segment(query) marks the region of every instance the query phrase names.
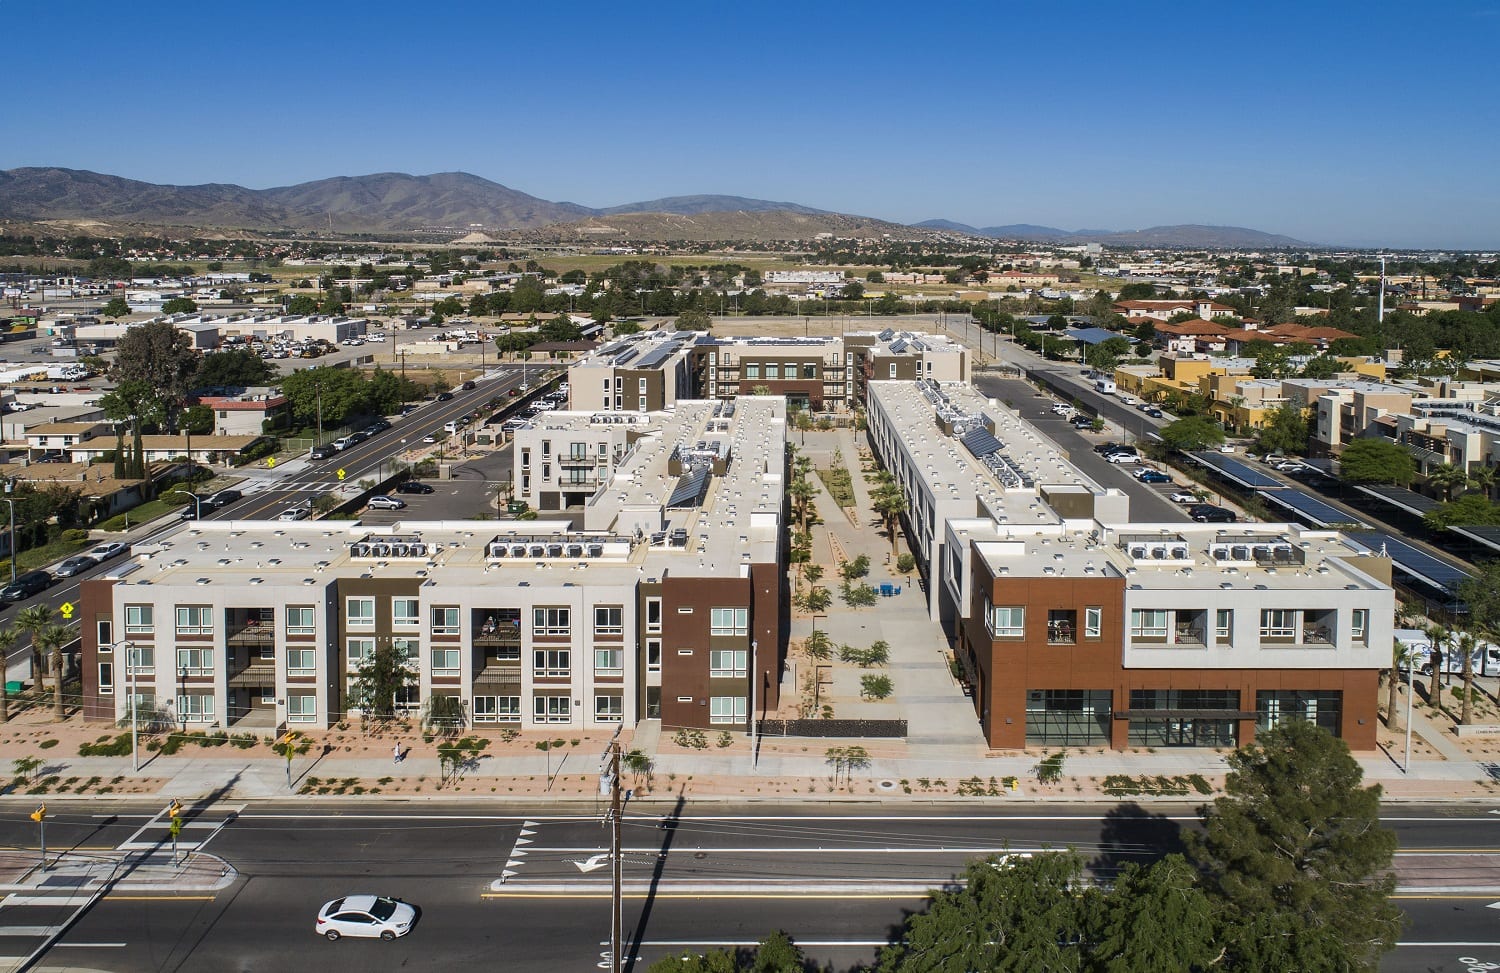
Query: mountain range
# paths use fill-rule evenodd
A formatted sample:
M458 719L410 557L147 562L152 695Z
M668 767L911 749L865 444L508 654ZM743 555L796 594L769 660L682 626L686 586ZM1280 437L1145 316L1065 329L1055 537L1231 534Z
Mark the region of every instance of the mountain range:
M1095 229L1065 230L1053 227L1029 224L1014 224L979 228L945 219L935 219L913 224L918 228L998 239L1060 243L1099 243L1130 247L1227 248L1305 248L1313 245L1290 237L1242 227L1189 224L1157 226L1141 230L1121 231Z
M1045 242L1096 242L1149 247L1306 247L1292 238L1242 228L1188 225L1122 232L1098 230L1069 231L1025 224L979 228L942 219L911 226L823 210L795 203L724 195L675 196L600 208L542 199L465 172L418 175L391 173L336 177L258 191L233 184L161 185L83 170L54 167L25 167L0 171L0 219L46 223L66 222L186 227L219 232L284 230L344 233L407 233L429 231L526 231L554 238L661 240L810 239L817 236L921 238L943 233Z

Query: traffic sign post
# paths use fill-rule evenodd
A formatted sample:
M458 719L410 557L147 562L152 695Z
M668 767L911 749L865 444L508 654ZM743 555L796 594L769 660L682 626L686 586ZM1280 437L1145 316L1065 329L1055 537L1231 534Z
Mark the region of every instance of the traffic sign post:
M45 823L47 812L46 805L42 804L29 816L39 824L41 864L44 872L47 868L47 857L45 837Z
M170 819L169 833L172 840L172 860L174 865L178 864L178 838L182 830L181 807L180 802L174 799L166 809Z
M343 481L346 477L346 469L341 468L336 471L336 473L338 480Z
M70 620L76 608L71 602L64 602L59 608L60 615L65 620Z

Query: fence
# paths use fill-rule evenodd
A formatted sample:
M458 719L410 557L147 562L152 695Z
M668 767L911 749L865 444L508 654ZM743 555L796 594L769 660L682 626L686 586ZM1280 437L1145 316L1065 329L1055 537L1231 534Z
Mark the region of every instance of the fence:
M907 734L907 720L855 719L799 719L795 720L762 720L759 724L760 733L762 737L773 736L823 738L905 738Z

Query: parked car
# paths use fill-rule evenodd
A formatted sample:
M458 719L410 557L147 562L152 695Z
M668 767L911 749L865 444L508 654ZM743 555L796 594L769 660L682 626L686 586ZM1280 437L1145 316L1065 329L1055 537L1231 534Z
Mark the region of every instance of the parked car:
M331 458L340 448L330 444L322 444L313 447L310 451L309 455L310 459L317 460L321 460Z
M438 437L434 434L428 434L421 439L422 443L429 445L436 444L438 441Z
M75 555L61 562L54 571L55 577L64 578L72 577L95 566L96 562L91 558L85 555Z
M1173 482L1171 476L1158 470L1146 469L1137 474L1137 477L1140 482L1148 484L1160 484Z
M382 419L378 419L365 428L364 432L369 436L373 436L392 428L392 424L388 420Z
M1197 495L1191 492L1179 490L1169 494L1169 500L1175 503L1184 504L1194 504L1199 502Z
M398 493L408 494L427 495L434 493L434 488L430 485L426 483L418 481L404 481L395 488Z
M1152 418L1164 418L1164 412L1159 408L1153 406L1145 410L1146 415Z
M123 542L109 542L97 546L83 553L88 557L92 558L97 564L128 553L130 549L130 544Z
M357 938L378 938L388 941L407 935L416 919L416 911L413 906L390 897L363 894L346 896L325 903L319 911L314 932L334 942L345 936Z
M1289 473L1301 470L1303 468L1303 464L1293 461L1277 462L1274 467L1277 471Z
M1108 463L1120 465L1136 464L1140 462L1140 458L1138 454L1133 451L1113 451L1104 454L1104 458Z
M376 495L369 498L367 502L367 507L371 509L402 509L407 506L406 502L398 498L386 495Z
M285 522L298 521L305 519L309 516L309 510L305 507L293 507L285 510L278 515L277 520Z
M371 437L367 431L356 431L347 437L351 445L360 443Z
M440 402L450 401L454 398L451 392L441 392L436 396L436 400Z
M516 387L511 387L507 393L508 397L516 397L519 395L519 391Z
M14 582L0 589L0 603L7 604L21 601L40 593L48 588L53 582L53 576L45 571L38 570L24 573L18 576Z
M1189 508L1189 515L1194 521L1204 523L1232 523L1238 521L1235 513L1227 509L1207 504L1198 504Z
M466 380L460 386L461 390L474 390L477 386L474 380Z
M241 491L232 488L219 491L206 500L204 503L214 509L218 509L241 499L243 495Z
M357 442L350 436L345 436L333 441L331 445L337 451L343 451Z

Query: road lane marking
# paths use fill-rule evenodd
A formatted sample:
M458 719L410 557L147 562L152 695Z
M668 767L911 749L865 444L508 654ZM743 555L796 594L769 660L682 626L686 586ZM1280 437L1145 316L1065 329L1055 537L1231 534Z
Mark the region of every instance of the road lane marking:
M670 853L672 857L700 853L737 854L890 854L1003 854L1065 852L1067 847L983 846L944 847L810 846L775 847L730 847L673 845ZM564 854L598 854L598 847L545 847L531 846L528 851ZM660 855L661 847L622 848L622 854L643 854L655 857ZM1112 849L1117 853L1149 853L1146 849L1128 852L1124 849Z
M645 892L623 892L621 898L636 900L653 900L674 899L697 900L715 899L732 900L778 900L797 899L826 900L865 900L910 901L927 897L928 893L912 894L842 893L801 893L789 892L776 894L758 893L693 892L689 893L660 891L655 893ZM584 899L591 900L612 898L612 891L591 892L545 893L516 891L512 892L491 892L481 893L481 899Z
M73 943L62 942L57 944L52 948L125 948L128 944L124 942Z
M35 906L75 907L84 904L92 898L94 892L77 892L48 895L9 894L0 903L0 908Z
M760 946L760 941L674 940L644 941L638 944L639 947L672 947L693 948L697 947L744 948ZM858 947L862 948L890 946L890 940L830 940L796 939L793 944L799 947ZM606 942L601 942L602 947L610 945Z
M179 895L169 894L147 895L125 894L110 893L105 896L106 899L116 901L147 901L170 900L193 901L212 901L216 900L216 895Z

